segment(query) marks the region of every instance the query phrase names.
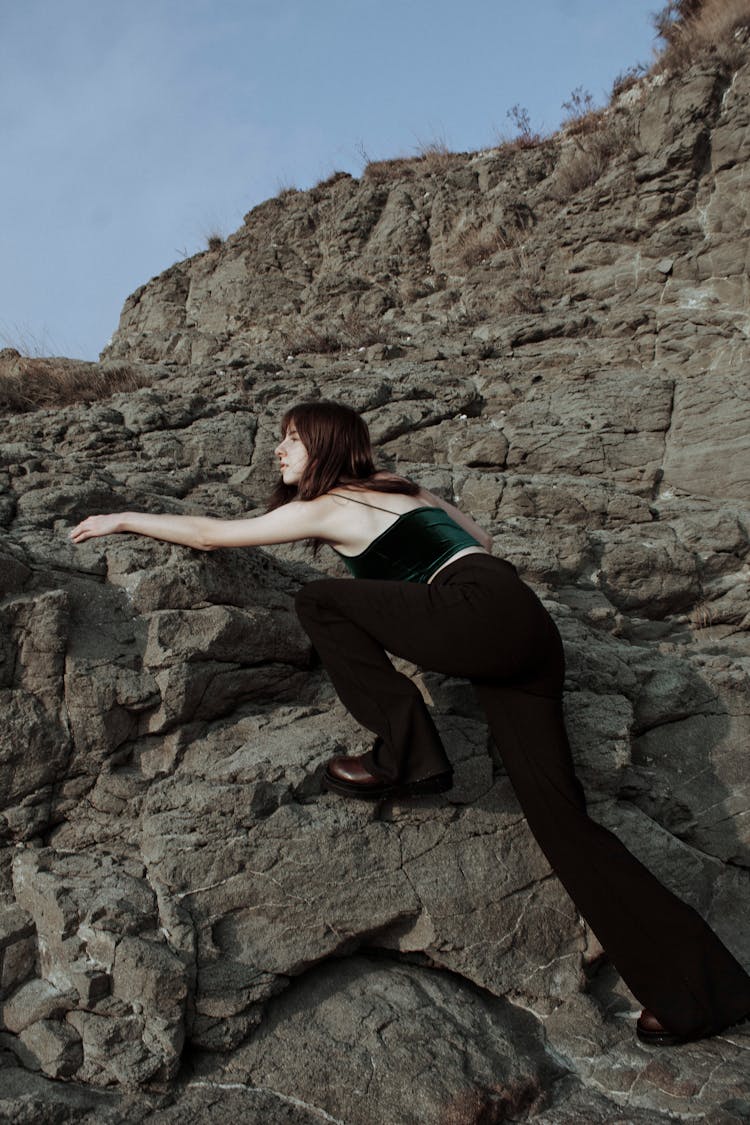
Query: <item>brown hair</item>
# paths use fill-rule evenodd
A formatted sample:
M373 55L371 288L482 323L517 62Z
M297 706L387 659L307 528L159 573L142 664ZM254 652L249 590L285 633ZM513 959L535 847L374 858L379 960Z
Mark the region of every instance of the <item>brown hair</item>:
M297 404L286 412L281 421L282 438L293 425L308 453L309 459L301 480L295 485L287 485L281 480L270 495L267 507L269 511L293 500L311 500L341 485L351 488L366 488L377 492L417 495L420 486L409 479L390 473L377 476L368 426L353 408L331 401L322 400Z

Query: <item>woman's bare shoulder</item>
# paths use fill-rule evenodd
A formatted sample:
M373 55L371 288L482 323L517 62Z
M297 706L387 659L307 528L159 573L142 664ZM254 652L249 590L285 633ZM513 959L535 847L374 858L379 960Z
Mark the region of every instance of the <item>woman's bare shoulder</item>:
M424 502L437 507L441 507L447 510L454 507L439 496L420 485L419 489L418 498Z

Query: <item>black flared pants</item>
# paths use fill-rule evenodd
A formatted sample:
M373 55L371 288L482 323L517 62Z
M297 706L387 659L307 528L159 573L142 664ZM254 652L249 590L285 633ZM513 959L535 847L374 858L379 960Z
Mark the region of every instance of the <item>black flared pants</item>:
M750 977L695 910L666 889L614 834L588 817L583 790L576 776L561 710L565 655L557 628L533 591L519 579L512 564L478 553L449 564L430 584L330 578L305 585L297 596L298 614L348 711L378 737L366 760L374 773L393 780L418 780L452 768L417 685L393 667L387 652L427 669L471 679L485 712L495 741L527 821L546 858L635 997L673 1033L688 1035L712 1034L750 1014Z

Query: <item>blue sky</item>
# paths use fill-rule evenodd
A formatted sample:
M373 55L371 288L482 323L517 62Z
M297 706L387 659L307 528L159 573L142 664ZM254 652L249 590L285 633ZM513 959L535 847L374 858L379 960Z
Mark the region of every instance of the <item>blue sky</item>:
M561 105L580 86L605 103L615 76L633 64L650 61L655 43L651 15L664 5L658 0L535 0L341 0L64 0L0 0L0 215L0 344L39 354L62 354L94 360L114 330L126 295L180 258L204 249L207 234L235 231L249 209L287 185L305 189L340 168L358 176L365 160L411 154L422 144L439 141L458 151L486 148L514 131L507 111L517 104L526 108L535 129L554 130L564 114Z

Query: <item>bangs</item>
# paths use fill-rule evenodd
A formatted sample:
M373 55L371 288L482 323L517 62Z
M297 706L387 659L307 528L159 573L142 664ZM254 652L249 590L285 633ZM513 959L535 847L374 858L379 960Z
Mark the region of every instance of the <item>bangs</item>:
M287 433L290 428L298 429L294 408L290 408L282 417L280 425L281 438L282 440L286 437Z

